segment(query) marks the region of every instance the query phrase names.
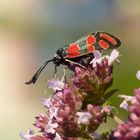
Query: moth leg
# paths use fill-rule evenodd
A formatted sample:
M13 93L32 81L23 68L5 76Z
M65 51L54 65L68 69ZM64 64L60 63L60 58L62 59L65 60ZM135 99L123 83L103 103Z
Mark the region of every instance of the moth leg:
M56 79L57 67L55 64L54 70L53 79Z
M100 51L101 55L103 54L104 50L102 50Z
M66 70L68 67L69 66L65 66L63 69L63 72L62 81L66 82L67 81L66 76Z
M64 60L70 63L74 64L85 69L88 69L86 67L76 62L72 61L68 59L66 59Z

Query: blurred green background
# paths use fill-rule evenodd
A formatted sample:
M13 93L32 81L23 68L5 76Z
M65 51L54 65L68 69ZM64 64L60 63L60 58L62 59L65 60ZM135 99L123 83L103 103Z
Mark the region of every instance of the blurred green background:
M139 87L140 83L135 77L136 71L140 69L140 59L139 55L140 47L140 0L131 1L133 0L58 0L0 0L0 140L20 140L19 135L20 131L27 131L29 127L33 128L34 116L45 110L41 102L41 98L48 96L52 91L47 89L47 80L52 78L54 64L49 64L46 69L41 75L36 84L28 86L23 83L29 80L36 70L40 66L47 60L53 57L56 50L61 47L76 40L89 32L101 31L105 31L120 37L122 41L122 46L118 49L122 55L120 65L115 65L114 70L114 83L112 88L120 88L119 92L111 98L114 106L118 106L121 100L117 98L117 94L132 94L134 88ZM110 120L111 123L102 127L102 129L114 127L115 123ZM121 113L117 115L123 119L126 112L120 109ZM62 74L62 65L59 69L60 78Z

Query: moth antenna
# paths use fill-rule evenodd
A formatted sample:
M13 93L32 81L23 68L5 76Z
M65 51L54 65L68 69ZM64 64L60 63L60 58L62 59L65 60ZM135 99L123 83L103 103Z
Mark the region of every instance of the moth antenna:
M24 84L28 84L28 85L33 83L34 85L36 81L43 70L46 66L46 65L52 61L54 60L52 59L47 61L37 70L37 71L33 76L31 79L32 80L30 80Z

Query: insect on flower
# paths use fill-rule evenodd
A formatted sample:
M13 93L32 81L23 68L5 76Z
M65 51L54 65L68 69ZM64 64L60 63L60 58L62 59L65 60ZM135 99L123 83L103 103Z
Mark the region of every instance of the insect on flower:
M28 84L35 83L43 69L45 68L48 63L53 62L55 65L55 70L56 72L56 67L60 65L61 64L66 65L70 65L68 64L72 63L78 66L85 68L83 65L79 64L76 60L79 58L84 57L88 57L96 50L103 50L111 48L111 49L119 47L121 44L121 42L119 38L115 36L105 32L96 32L94 33L90 33L84 36L73 43L69 44L64 47L57 50L53 58L47 61L39 68L30 81L26 82L26 84Z

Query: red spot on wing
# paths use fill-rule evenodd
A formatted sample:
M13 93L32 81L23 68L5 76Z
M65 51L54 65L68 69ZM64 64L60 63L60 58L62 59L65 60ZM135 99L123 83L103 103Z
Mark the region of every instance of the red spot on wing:
M102 37L106 39L112 43L114 45L118 44L117 43L116 40L112 37L104 33L102 33L101 32L100 37Z
M100 40L99 43L100 47L104 49L105 49L109 48L109 44L103 40Z
M94 44L96 42L96 38L92 35L89 35L86 39L86 43L89 44Z
M90 53L95 51L95 47L92 45L88 45L87 48L88 52L90 52Z
M67 50L68 54L68 57L71 58L76 57L80 55L80 49L78 44L72 43L74 44L70 44Z

